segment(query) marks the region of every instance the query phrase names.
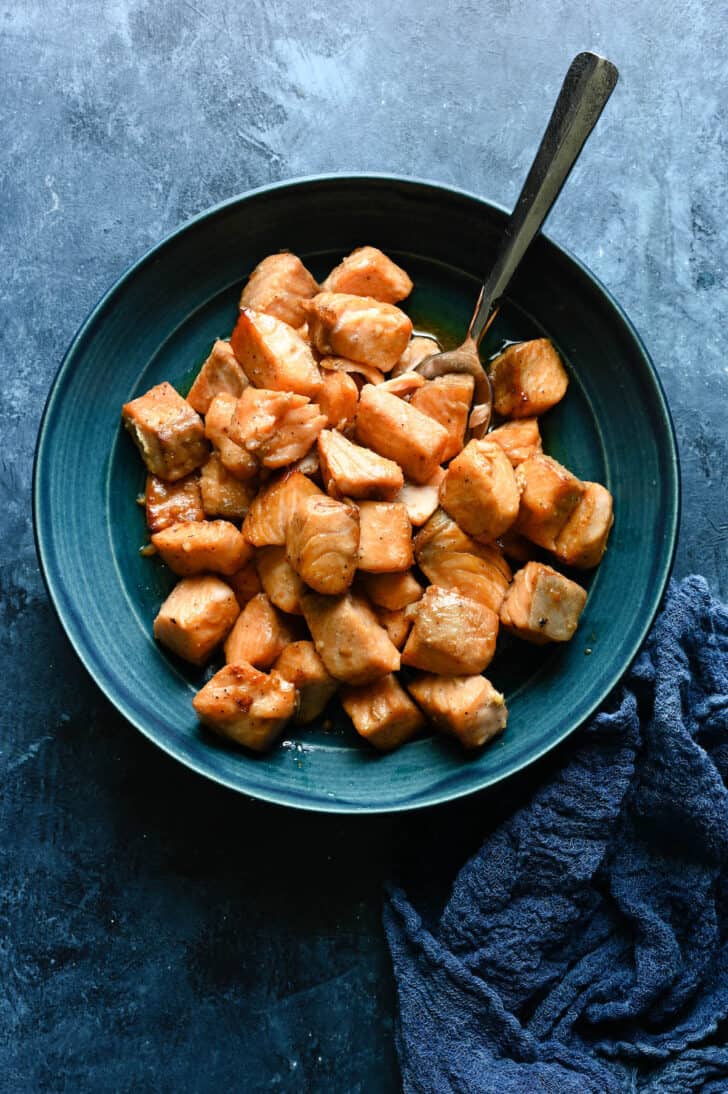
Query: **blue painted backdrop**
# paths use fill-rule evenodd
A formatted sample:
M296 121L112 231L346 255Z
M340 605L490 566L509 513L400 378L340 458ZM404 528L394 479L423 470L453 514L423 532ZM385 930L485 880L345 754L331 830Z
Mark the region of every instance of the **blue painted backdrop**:
M149 0L0 2L0 338L2 342L0 604L3 668L0 674L0 1088L15 1091L275 1090L385 1093L399 1089L392 1037L394 1000L379 918L381 881L394 869L456 868L494 820L539 777L539 770L497 792L431 813L365 820L301 817L233 796L179 768L124 724L85 676L52 615L37 568L29 518L30 469L36 428L52 375L73 332L102 291L144 250L201 208L254 185L317 171L384 170L443 180L512 204L569 60L578 49L593 47L616 60L623 78L549 225L549 232L585 260L627 308L655 358L672 405L682 452L685 502L677 572L701 571L726 595L728 323L725 214L728 185L726 17L719 2L620 0L587 4L573 0L410 0L406 3L182 0L174 4Z

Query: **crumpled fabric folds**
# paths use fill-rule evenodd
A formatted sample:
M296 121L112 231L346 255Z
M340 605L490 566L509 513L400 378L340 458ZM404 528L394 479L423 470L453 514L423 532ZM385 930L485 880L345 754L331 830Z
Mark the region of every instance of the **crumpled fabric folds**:
M390 888L384 915L399 997L398 1047L404 1090L421 1094L536 1094L607 1094L628 1091L663 1094L728 1091L728 1037L720 1026L728 1016L728 611L711 597L703 578L691 577L671 586L646 646L606 708L572 738L552 779L491 835L461 871L437 923L428 927L401 888Z

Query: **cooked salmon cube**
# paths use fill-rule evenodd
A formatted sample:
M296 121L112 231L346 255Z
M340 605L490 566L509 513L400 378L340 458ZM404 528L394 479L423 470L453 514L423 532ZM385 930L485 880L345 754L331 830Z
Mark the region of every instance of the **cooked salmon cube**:
M440 351L440 347L436 339L422 336L413 336L392 371L392 375L396 376L415 369L420 362Z
M149 472L166 481L175 481L186 476L204 463L209 453L203 422L197 412L177 392L170 383L164 382L153 387L143 395L125 404L122 409L122 421L138 447Z
M394 502L361 501L358 506L360 533L358 568L363 571L375 573L385 573L409 570L413 563L412 530L405 506Z
M149 474L146 481L145 508L147 526L152 533L160 531L172 524L185 521L201 521L205 516L202 505L199 481L196 476L189 476L171 483Z
M503 626L516 636L534 644L543 644L550 641L567 642L574 634L587 597L586 590L542 562L530 562L515 574L500 610L500 618Z
M193 698L193 706L202 724L217 734L257 752L266 751L273 745L295 712L297 697L295 686L274 672L268 675L245 663L226 664Z
M555 460L543 454L537 454L522 463L516 470L516 479L521 493L519 513L513 529L540 546L550 550L554 549L557 537L580 501L585 489L580 480Z
M244 566L233 574L226 576L226 581L235 594L238 604L241 609L256 595L260 592L262 588L256 566L255 559L251 558Z
M307 591L301 602L305 620L310 630L316 649L330 675L353 686L367 684L400 668L400 654L377 619L372 607L361 597L348 593L334 598Z
M507 422L488 433L488 440L498 443L503 449L514 468L518 466L532 456L542 452L542 442L537 418L523 418Z
M438 729L458 739L466 749L477 749L496 736L505 728L507 721L507 710L504 698L485 677L480 675L443 677L435 675L423 675L408 684L408 689L427 719Z
M448 432L442 425L403 400L388 392L380 392L376 386L367 385L361 390L356 422L356 436L358 441L383 456L396 462L402 469L406 478L417 484L427 483L433 476L441 462L449 440Z
M424 591L422 586L411 571L398 573L376 573L360 575L361 585L368 599L376 606L392 611L396 611L416 602L422 597Z
M425 592L424 596L407 610L413 621L413 626L402 654L402 663L432 673L444 675L469 675L483 672L494 656L499 623L497 614L488 607L461 594L431 585Z
M203 664L226 636L237 619L240 609L233 590L223 580L211 575L203 575L181 579L173 589L162 605L155 619L153 628L155 638L178 656L194 664Z
M259 388L291 392L315 398L321 386L320 373L310 347L291 326L271 315L245 308L241 312L231 337L231 345L236 356L251 383Z
M327 424L329 428L338 430L343 429L354 421L356 415L359 393L358 387L350 375L342 371L322 370L322 387L317 397L317 401L321 411L327 418Z
M568 377L558 353L548 339L543 338L511 345L491 363L489 373L493 389L495 412L502 417L517 418L537 416L547 411L562 399L568 387Z
M423 728L425 721L420 711L401 686L394 674L390 674L365 686L343 688L341 694L342 706L351 719L357 733L380 751L390 751L408 742Z
M393 644L401 651L404 646L412 626L412 621L408 614L406 609L402 609L390 611L380 607L375 607L375 613L380 625L384 628Z
M259 593L245 605L225 643L224 651L226 663L248 662L256 668L265 669L270 668L286 647L299 638L292 620L288 619L274 607L264 593Z
M294 328L300 327L305 321L303 301L312 297L319 291L318 284L299 258L289 251L267 256L254 269L243 290L240 299L240 308L247 308L270 315Z
M380 250L371 246L363 246L355 250L333 269L321 286L323 291L333 293L341 293L373 298L386 303L395 304L405 299L412 292L413 284L407 273Z
M375 385L384 383L384 375L381 370L362 362L353 361L343 357L333 356L322 356L319 362L322 375L328 372L341 372L351 375L357 384L357 392L362 385L364 380Z
M425 524L439 506L439 495L440 487L446 473L444 468L438 467L432 477L427 483L419 485L406 482L394 499L405 505L411 524L416 527L420 527Z
M408 316L394 305L383 303L372 298L342 293L322 292L305 304L307 320L312 344L322 355L338 356L373 366L383 372L389 371L398 361L410 338L412 323Z
M607 540L613 523L613 499L609 491L599 483L583 482L584 492L580 500L556 538L554 552L559 559L571 566L582 569L589 569L598 565L606 549Z
M211 403L215 396L222 393L238 398L248 384L248 380L235 355L229 342L218 339L213 345L211 352L203 364L187 396L187 400L194 409L203 415L207 414Z
M518 517L520 494L512 466L501 446L487 439L473 439L450 463L440 488L440 504L466 533L481 542L491 542L510 528Z
M308 497L323 495L318 487L300 471L285 472L271 481L255 498L246 516L242 530L247 541L257 547L270 545L283 546L286 540L286 530L298 505Z
M297 641L286 647L275 663L274 671L295 686L299 695L299 706L294 719L297 723L306 724L317 718L338 689L338 683L328 673L312 642L308 641Z
M322 594L337 595L344 592L352 583L359 555L360 531L359 515L355 506L321 495L304 499L294 512L286 530L286 553L291 566L309 587Z
M279 609L289 614L301 615L300 597L305 590L305 584L287 560L285 546L267 546L256 551L256 566L261 585L269 600Z
M423 376L416 372L410 371L388 379L378 385L380 391L386 391L400 398L407 398L426 386L428 382Z
M238 401L229 426L229 435L234 442L257 457L265 467L276 469L290 464L302 458L316 441L319 434L328 422L326 416L321 414L319 407L305 396L293 393L248 387Z
M511 578L511 570L496 544L480 544L465 534L441 508L430 519L417 535L414 541L415 556L420 569L433 584L456 591L498 612Z
M232 575L241 568L252 555L251 548L235 525L224 520L197 522L180 522L152 535L151 540L163 561L178 575L187 576L203 572L208 572Z
M318 449L324 486L330 495L339 497L346 496L355 499L376 499L391 500L403 486L404 478L401 468L393 461L353 443L336 431L324 430L318 436Z
M241 481L226 469L218 453L213 453L202 469L199 486L204 512L207 517L222 517L232 520L242 520L257 492L257 480Z
M219 454L222 463L225 469L241 481L245 481L257 476L259 472L259 464L254 456L232 440L229 434L229 427L233 417L237 403L237 398L229 393L220 393L211 401L205 420L205 434Z
M442 458L444 463L460 452L463 446L474 390L474 378L468 375L451 373L429 381L412 395L411 405L440 423L447 431L449 440Z

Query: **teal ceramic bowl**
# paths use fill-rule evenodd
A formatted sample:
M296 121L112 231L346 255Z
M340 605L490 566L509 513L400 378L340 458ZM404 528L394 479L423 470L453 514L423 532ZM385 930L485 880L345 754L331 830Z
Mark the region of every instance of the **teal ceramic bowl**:
M614 494L616 518L609 549L601 567L588 577L589 596L576 637L562 648L535 649L507 641L487 674L506 694L511 718L502 738L470 758L440 736L427 736L383 757L358 740L336 703L319 725L295 731L264 758L222 744L198 726L190 701L206 675L168 656L152 639L152 620L174 579L159 562L137 553L145 538L143 512L134 500L145 482L141 460L120 426L120 405L166 378L185 391L215 337L228 335L234 323L241 281L264 255L287 247L299 254L318 277L355 246L370 242L389 252L409 270L417 286L407 306L417 327L435 330L452 346L464 332L483 274L492 262L506 214L477 197L433 184L397 178L332 176L279 184L238 197L197 217L151 251L127 272L98 304L73 341L53 384L39 433L34 480L34 515L38 550L49 593L70 641L99 687L128 720L173 757L223 785L271 802L329 812L374 812L409 809L449 800L489 786L533 762L579 726L602 702L636 655L658 608L671 569L679 511L678 464L673 430L659 379L641 342L618 305L582 264L543 237L532 245L484 348L486 355L504 339L552 338L566 362L572 379L566 399L542 420L546 450L583 478L603 481Z

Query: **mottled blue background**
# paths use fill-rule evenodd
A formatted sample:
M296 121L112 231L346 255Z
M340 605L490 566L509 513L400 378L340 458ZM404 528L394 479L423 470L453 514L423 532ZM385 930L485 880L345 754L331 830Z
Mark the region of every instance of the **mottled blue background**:
M235 797L174 765L116 715L79 667L49 607L37 567L29 515L30 471L36 428L51 378L76 327L108 284L160 237L208 205L265 182L320 171L383 170L443 180L512 204L571 55L594 47L618 63L622 82L548 226L551 235L583 258L623 303L655 358L675 416L683 463L684 511L676 573L703 572L724 596L728 588L726 199L728 195L728 20L722 3L555 0L338 1L223 0L17 0L0 4L0 282L2 362L1 702L0 773L0 1089L4 1091L209 1091L222 1089L386 1093L399 1089L392 1038L394 998L380 924L381 881L394 869L458 864L502 811L529 791L539 769L489 795L411 817L354 819L302 816Z

